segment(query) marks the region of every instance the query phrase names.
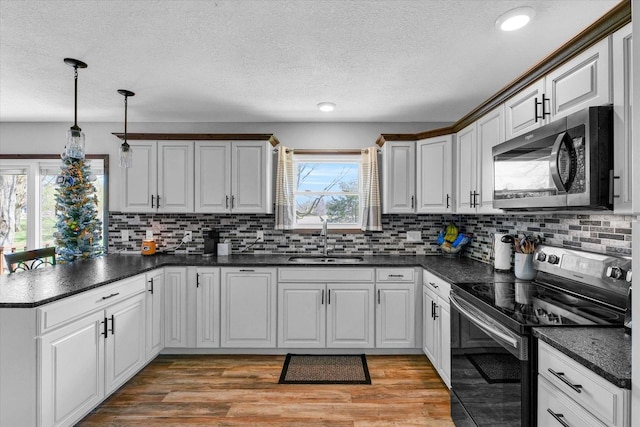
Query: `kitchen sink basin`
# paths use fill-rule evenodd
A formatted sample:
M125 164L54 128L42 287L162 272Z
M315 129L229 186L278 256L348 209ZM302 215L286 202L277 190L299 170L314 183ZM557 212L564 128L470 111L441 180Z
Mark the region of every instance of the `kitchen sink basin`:
M363 262L363 257L357 256L343 256L339 257L329 256L293 256L289 258L289 262L296 263L328 264L351 264Z

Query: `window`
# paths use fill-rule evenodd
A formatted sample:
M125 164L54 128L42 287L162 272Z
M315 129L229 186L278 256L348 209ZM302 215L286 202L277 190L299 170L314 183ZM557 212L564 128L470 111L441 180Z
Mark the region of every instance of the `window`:
M362 190L361 169L361 157L357 155L294 155L295 185L294 194L296 211L294 228L307 228L316 229L321 227L322 221L326 220L330 228L359 229L361 222L361 194Z
M61 163L58 156L48 156L25 158L25 156L3 156L0 160L0 246L7 252L20 251L56 245L54 236L56 219L55 210L56 178L59 174ZM103 245L106 249L107 233L106 214L108 210L106 197L108 161L108 155L92 155L86 157L89 159L92 173L96 176L95 186L97 191L99 216L103 224Z

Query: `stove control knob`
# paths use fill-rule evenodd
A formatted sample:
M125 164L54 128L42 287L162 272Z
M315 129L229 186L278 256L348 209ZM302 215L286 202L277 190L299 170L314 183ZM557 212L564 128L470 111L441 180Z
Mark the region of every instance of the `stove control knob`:
M541 251L537 253L536 260L539 261L543 262L545 261L547 257L545 253Z
M553 254L548 256L547 262L551 264L558 264L559 262L559 258L557 255L553 255Z
M607 268L606 275L607 277L612 278L617 280L622 279L624 275L623 271L620 267L616 266L611 266Z
M626 275L626 281L631 283L632 281L632 272L633 271L629 270Z

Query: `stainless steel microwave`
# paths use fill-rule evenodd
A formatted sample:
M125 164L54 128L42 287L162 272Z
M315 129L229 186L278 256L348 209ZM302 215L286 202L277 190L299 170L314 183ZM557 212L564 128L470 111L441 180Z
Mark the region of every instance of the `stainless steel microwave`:
M613 206L613 145L612 106L600 106L585 109L496 146L493 148L494 168L494 207L506 210L611 210Z

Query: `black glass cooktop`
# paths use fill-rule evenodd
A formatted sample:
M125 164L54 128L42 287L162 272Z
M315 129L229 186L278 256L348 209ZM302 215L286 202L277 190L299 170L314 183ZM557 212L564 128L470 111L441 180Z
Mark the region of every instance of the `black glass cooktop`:
M501 313L522 327L549 325L555 326L564 325L623 325L624 313L598 303L547 287L533 282L523 281L516 282L490 283L464 283L454 285L462 290ZM465 297L463 292L461 297Z

